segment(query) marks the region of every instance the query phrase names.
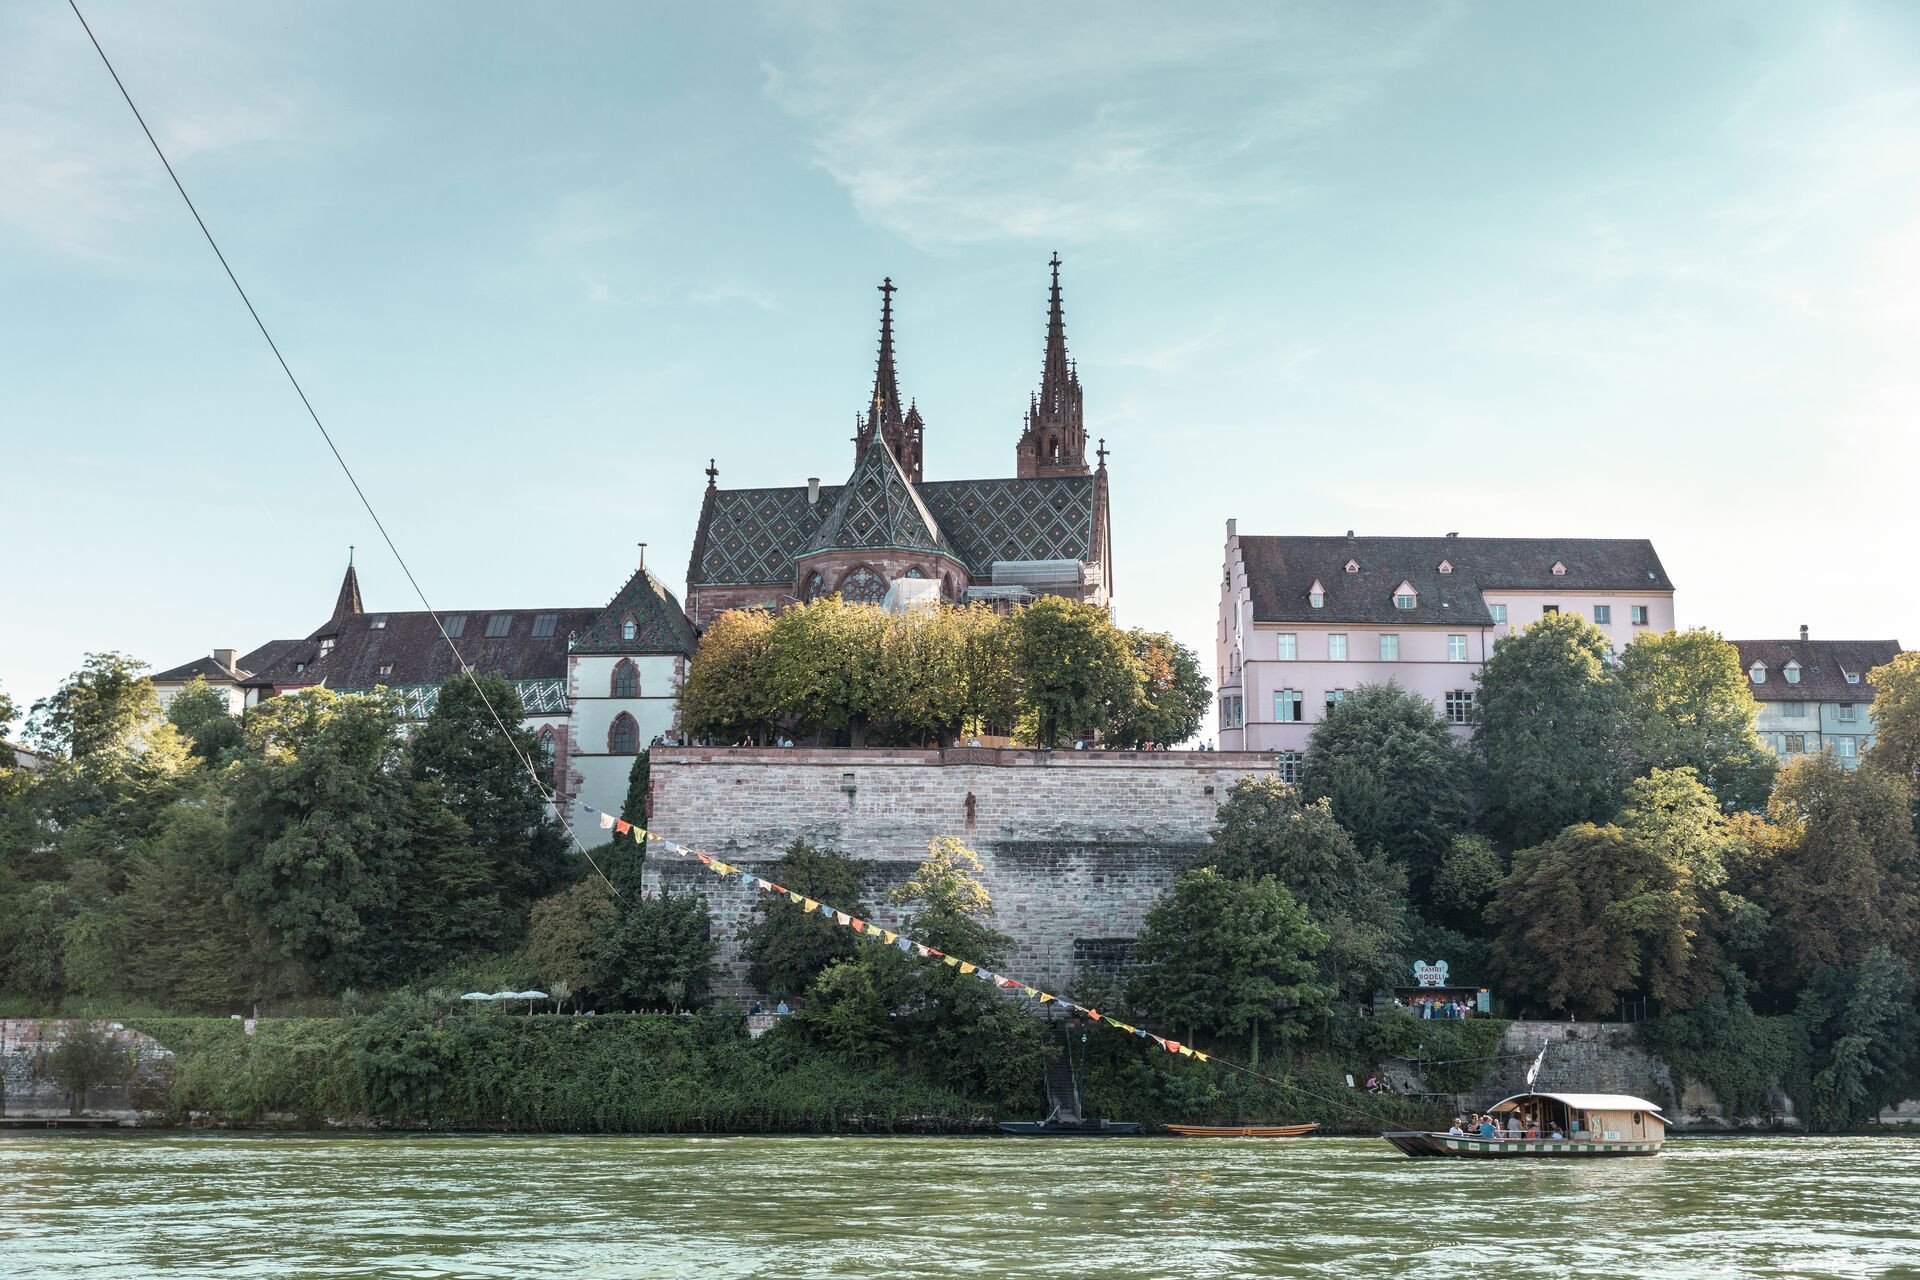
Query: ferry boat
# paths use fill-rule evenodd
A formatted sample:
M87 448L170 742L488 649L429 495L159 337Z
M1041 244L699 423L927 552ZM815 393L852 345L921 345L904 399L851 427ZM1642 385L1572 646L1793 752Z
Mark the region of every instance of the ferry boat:
M1628 1094L1528 1093L1509 1097L1491 1107L1487 1113L1498 1122L1498 1134L1488 1137L1473 1133L1390 1131L1381 1136L1408 1156L1467 1158L1583 1158L1658 1155L1663 1145L1666 1122L1657 1104ZM1514 1115L1520 1118L1519 1133L1514 1133L1509 1121Z
M1302 1123L1297 1124L1270 1126L1251 1125L1239 1126L1216 1126L1169 1124L1165 1126L1172 1134L1184 1137L1233 1138L1278 1138L1303 1136L1318 1129L1318 1123Z

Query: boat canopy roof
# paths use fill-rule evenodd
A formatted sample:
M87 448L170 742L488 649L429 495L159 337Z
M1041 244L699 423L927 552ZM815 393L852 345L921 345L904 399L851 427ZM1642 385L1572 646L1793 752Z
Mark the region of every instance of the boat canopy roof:
M1494 1105L1489 1111L1496 1113L1517 1110L1520 1104L1530 1098L1539 1097L1554 1099L1573 1109L1583 1111L1624 1111L1661 1112L1660 1104L1629 1095L1538 1092L1513 1096Z

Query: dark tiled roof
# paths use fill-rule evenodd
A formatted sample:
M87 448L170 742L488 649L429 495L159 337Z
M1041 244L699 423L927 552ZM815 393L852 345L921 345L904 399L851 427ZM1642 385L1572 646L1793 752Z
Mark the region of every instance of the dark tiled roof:
M913 487L926 510L975 580L988 579L995 559L1096 559L1094 520L1095 476L925 482ZM741 584L791 584L795 577L794 564L838 502L844 486L821 486L818 504L808 504L806 486L767 489L709 490L688 575L690 587Z
M274 665L282 655L307 642L297 639L271 641L239 657L232 668L223 667L209 655L155 674L150 678L157 682L185 682L196 677L212 682L248 683L253 674Z
M1865 677L1872 668L1889 663L1901 650L1897 640L1732 640L1739 653L1743 673L1749 672L1756 661L1763 662L1768 670L1765 684L1753 684L1749 676L1748 689L1761 702L1807 701L1870 702L1875 692ZM1799 683L1789 685L1783 672L1790 661L1798 662L1801 670ZM1861 678L1858 684L1849 683L1845 677L1850 672Z
M675 596L645 569L638 570L585 630L576 637L572 648L577 652L599 653L692 654L697 644L697 633ZM622 624L629 616L637 623L634 640L622 639Z
M285 685L324 683L334 689L356 689L376 686L439 685L460 672L459 664L427 612L362 613L327 623L304 640L288 646L267 669L256 672L252 682ZM460 611L442 611L441 620L462 619L461 634L453 640L465 662L483 674L498 674L515 681L566 676L569 635L589 628L604 610L597 608ZM532 634L537 617L554 614L553 634L537 637ZM490 618L510 617L506 635L491 637L485 635ZM330 654L320 657L321 638L330 636L336 641ZM304 661L304 671L293 669Z
M1650 542L1644 539L1244 536L1240 538L1255 620L1265 621L1491 625L1482 593L1491 590L1616 591L1671 591L1673 587ZM1396 609L1392 598L1401 582L1411 583L1420 602L1414 610ZM1325 607L1315 610L1309 603L1310 588L1317 578L1325 592ZM1358 573L1345 572L1349 560L1358 563ZM1563 576L1551 572L1556 562L1565 566ZM1441 562L1451 564L1451 573L1440 573Z
M828 550L887 549L929 552L959 558L902 470L883 436L876 436L831 504L827 515L804 546L801 555Z

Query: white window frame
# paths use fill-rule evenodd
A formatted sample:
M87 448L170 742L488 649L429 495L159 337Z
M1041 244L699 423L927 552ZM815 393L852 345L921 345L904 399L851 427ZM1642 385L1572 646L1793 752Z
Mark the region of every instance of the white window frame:
M1630 621L1632 625L1649 625L1649 608L1645 605L1630 605Z
M1611 626L1611 604L1597 604L1592 606L1593 620L1596 625Z
M1487 605L1492 622L1496 625L1505 625L1508 619L1508 606L1503 603L1495 603Z
M1298 659L1298 638L1297 633L1277 633L1276 638L1276 657L1282 661L1293 661Z
M1379 637L1379 661L1384 662L1398 662L1400 658L1399 633L1381 633Z
M1304 719L1304 694L1302 690L1287 688L1274 691L1274 719L1280 723L1301 723Z
M1785 682L1790 685L1796 685L1800 683L1801 666L1796 661L1790 660L1782 670Z
M1448 659L1453 662L1465 662L1469 660L1468 655L1467 636L1463 634L1451 634L1447 635Z
M1471 722L1474 700L1473 690L1447 690L1443 697L1443 711L1446 722L1450 724L1466 724Z
M1751 684L1765 684L1767 679L1767 668L1764 662L1755 661L1749 668L1747 673Z
M1348 637L1346 633L1330 633L1328 637L1328 661L1347 661L1349 652Z
M1842 722L1857 722L1857 703L1846 702L1836 704L1836 719Z

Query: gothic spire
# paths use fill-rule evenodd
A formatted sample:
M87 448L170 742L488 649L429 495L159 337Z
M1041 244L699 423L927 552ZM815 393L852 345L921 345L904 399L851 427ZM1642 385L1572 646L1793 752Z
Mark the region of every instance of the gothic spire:
M336 601L330 621L337 622L347 617L363 613L364 609L356 570L353 564L350 549L350 559Z
M894 345L891 297L897 290L888 276L878 288L883 298L879 346L874 384L856 440L856 462L863 457L877 432L886 440L911 481L917 483L921 478L920 424L917 413L905 413L898 383Z
M1017 474L1023 477L1046 475L1088 475L1081 389L1076 366L1069 358L1065 339L1059 255L1055 253L1050 259L1051 279L1046 343L1041 385L1030 401L1025 429L1017 447Z

